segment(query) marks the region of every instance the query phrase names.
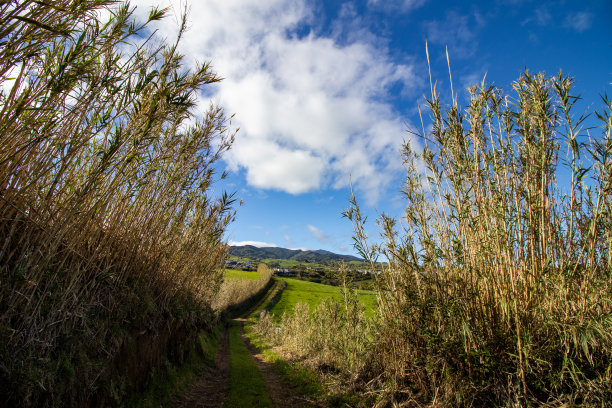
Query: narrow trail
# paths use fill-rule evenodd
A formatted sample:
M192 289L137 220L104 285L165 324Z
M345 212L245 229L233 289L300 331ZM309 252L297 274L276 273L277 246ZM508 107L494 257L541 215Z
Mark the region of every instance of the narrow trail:
M250 310L245 313L246 318L250 317L250 316L263 306L265 303L269 301L271 297L280 285L280 281L277 279L271 278L275 280L274 281L273 284L268 291Z
M227 398L229 389L230 364L229 323L224 330L221 338L215 366L202 374L202 377L190 386L187 391L174 400L173 406L184 408L222 408ZM244 333L244 326L250 316L262 307L270 298L280 284L280 281L276 280L264 297L242 317L234 318L232 323L239 325L242 342L250 354L266 382L266 389L274 407L281 408L286 407L307 408L320 406L301 394L295 385L288 384L276 370L271 363L266 362L257 348L252 345Z
M269 395L275 407L292 407L301 408L318 406L315 402L301 395L296 385L287 383L277 371L272 364L265 361L262 355L256 347L252 345L244 333L244 319L234 319L240 321L240 328L242 340L249 351L265 380Z

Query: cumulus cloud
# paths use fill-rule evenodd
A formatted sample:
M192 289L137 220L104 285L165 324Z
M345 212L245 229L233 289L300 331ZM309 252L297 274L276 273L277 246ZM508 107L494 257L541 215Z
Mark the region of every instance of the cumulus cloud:
M249 245L262 248L265 247L277 247L277 245L275 244L257 241L230 241L229 240L228 245L233 246L245 246Z
M214 67L225 79L205 95L223 106L227 112L236 114L233 123L240 128L234 146L224 158L232 171L244 170L249 185L262 189L272 189L297 194L333 187L347 187L350 176L357 189L364 191L371 202L385 189L389 173L399 171L398 151L406 134L404 122L385 99L391 87L403 89L404 95L414 89L419 82L412 65L394 63L384 46L376 43L375 35L363 36L363 40L347 40L317 34L310 24L314 21L314 11L305 0L272 0L253 2L233 0L204 0L190 3L190 30L185 34L182 52L198 61L211 60ZM171 39L176 35L176 19L166 19L159 26L160 34ZM138 0L139 13L145 13L150 5L160 0ZM177 11L181 11L180 0L166 1Z
M318 228L312 225L308 225L307 227L315 239L321 243L327 243L330 241L331 237Z

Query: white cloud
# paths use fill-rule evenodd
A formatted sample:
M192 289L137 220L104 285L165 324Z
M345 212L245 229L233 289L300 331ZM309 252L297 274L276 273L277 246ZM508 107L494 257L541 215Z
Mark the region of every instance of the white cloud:
M230 159L235 167L245 166L247 170L247 182L252 186L263 189L274 189L296 194L302 193L317 189L321 184L321 179L324 166L322 159L314 156L307 150L294 150L283 148L273 141L262 139L245 138L234 146Z
M8 97L12 91L15 84L18 76L22 68L22 64L16 64L8 69L8 70L4 75L0 76L0 90L4 95ZM16 93L20 92L23 88L23 80L19 88L17 88Z
M572 13L567 16L565 21L565 25L570 28L578 32L583 32L587 30L591 27L593 20L593 14L588 12L578 12L576 13Z
M315 239L321 243L327 243L330 241L331 237L316 227L312 225L308 225L307 227Z
M406 12L410 11L419 7L423 5L427 0L368 0L367 2L368 6L373 7L382 8L390 11L399 10Z
M402 119L385 99L391 86L403 88L406 95L421 81L416 76L411 65L394 63L385 47L377 44L373 34L364 40L340 41L334 38L317 35L314 31L298 37L296 29L306 27L313 19L314 12L304 0L272 0L253 2L234 0L201 0L190 4L190 30L185 34L182 52L198 61L211 61L218 73L225 78L221 83L204 91L230 113L236 113L233 123L240 127L235 143L225 158L231 170L245 169L248 184L261 189L274 189L296 194L332 187L337 188L348 186L350 174L355 187L363 191L371 203L385 189L389 174L398 170L400 145L406 134ZM160 33L172 40L176 32L176 20L170 17L160 24ZM139 0L134 3L142 6L160 2L159 0ZM179 0L172 0L173 9L181 11ZM420 2L401 2L406 5ZM140 7L142 13L149 9Z
M549 11L546 7L543 6L535 10L535 14L536 20L539 25L544 26L548 24L552 19L552 17Z
M532 11L534 12L529 14L529 16L522 21L521 24L523 26L534 23L540 26L545 26L549 24L549 23L553 21L548 5L542 5Z
M277 247L277 245L275 244L257 241L230 241L229 240L228 245L233 246L244 246L249 245L257 247Z

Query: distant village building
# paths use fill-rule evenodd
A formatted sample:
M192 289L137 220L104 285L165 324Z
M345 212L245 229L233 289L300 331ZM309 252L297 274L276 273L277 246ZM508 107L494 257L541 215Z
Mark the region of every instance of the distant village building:
M238 269L246 271L253 271L257 270L256 266L249 262L245 262L237 260L226 260L224 263L225 268L232 269Z
M285 268L275 268L274 270L274 274L278 276L294 276L295 274L295 273Z

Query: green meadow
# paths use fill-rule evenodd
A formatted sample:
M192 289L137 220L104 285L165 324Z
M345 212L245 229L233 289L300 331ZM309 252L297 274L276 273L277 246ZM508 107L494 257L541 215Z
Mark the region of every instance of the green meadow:
M333 286L290 278L276 278L286 282L287 286L284 290L279 301L272 307L270 311L272 315L278 318L285 312L292 313L295 309L296 304L300 302L307 304L311 311L325 299L330 298L335 299L339 301L343 301L343 296L342 287ZM361 303L365 308L365 312L368 317L374 316L377 306L376 294L374 291L362 290L355 290Z
M225 269L225 279L244 280L255 280L261 277L260 272L256 271L245 271L233 269Z

